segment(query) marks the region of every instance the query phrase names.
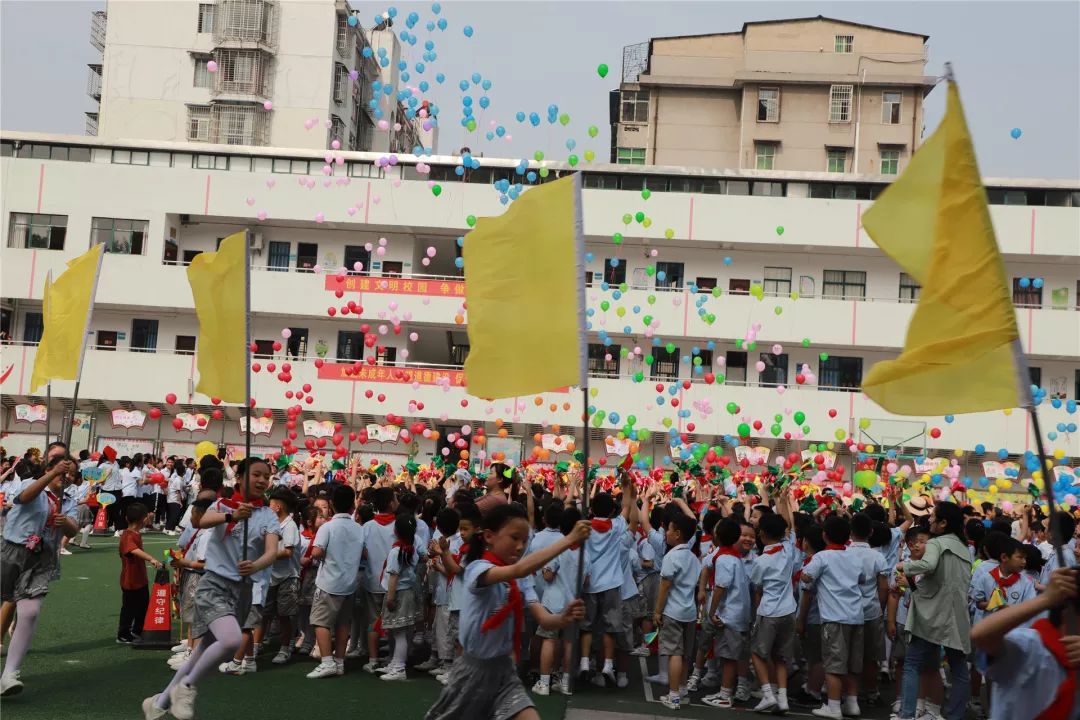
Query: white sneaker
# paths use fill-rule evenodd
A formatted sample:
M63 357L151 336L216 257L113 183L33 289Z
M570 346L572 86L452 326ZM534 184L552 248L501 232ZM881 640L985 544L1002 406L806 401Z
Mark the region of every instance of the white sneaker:
M681 696L677 693L670 693L662 695L660 699L661 704L665 707L672 710L681 710Z
M68 550L65 548L61 548L59 551L59 555L64 556L70 556L74 553L72 553Z
M291 650L286 647L282 647L272 660L272 663L281 665L288 663L291 658Z
M441 661L434 655L432 655L424 662L413 667L416 671L429 672L441 666Z
M20 673L17 671L0 675L0 696L4 697L8 697L16 695L22 692L24 686L19 677Z
M254 673L257 671L257 667L256 662L254 658L243 658L241 665L242 673L245 674Z
M700 681L700 675L694 673L688 678L686 686L687 690L691 692L695 692L699 689Z
M168 714L168 710L159 708L156 705L157 700L160 696L159 693L145 699L142 704L142 709L145 720L159 720Z
M558 684L554 685L554 689L561 694L565 696L571 696L572 692L569 675L564 675Z
M441 684L445 686L449 684L449 673L436 676L436 680Z
M716 708L729 708L733 707L733 702L731 697L725 697L720 693L716 693L700 698L703 703Z
M313 670L306 675L307 678L312 679L316 679L330 677L338 675L337 668L335 663L321 663Z
M713 688L719 686L720 682L720 678L716 673L710 670L701 678L701 686L707 688Z
M753 711L758 713L773 712L778 706L775 696L771 694L767 696L763 696L757 705L753 709Z
M812 710L812 715L819 717L830 718L837 720L843 717L842 713L831 711L827 703L821 706Z
M790 709L788 702L786 697L777 696L777 706L775 712L779 714L786 714Z
M345 674L344 659L336 659L335 657L334 664L335 664L336 674L340 676Z
M537 695L546 696L550 695L550 682L546 683L538 680L533 686L531 692Z
M650 657L651 651L648 645L643 644L631 650L630 655L638 657Z
M374 674L379 667L377 661L372 660L362 666L362 670L370 674Z
M234 660L219 664L218 668L221 673L233 675L242 675L245 671L242 662L238 662Z
M667 674L658 673L655 675L646 676L645 680L650 683L655 684L663 685L665 686L669 685L669 679Z
M171 648L171 652L174 653L188 652L190 649L186 642L183 642L176 645Z
M178 670L182 666L190 659L190 652L185 652L183 653L178 653L170 657L167 663L170 668L174 670Z
M606 688L607 684L603 677L599 674L594 674L590 679L591 684L597 687Z
M859 717L861 713L859 706L856 700L853 698L851 699L845 699L842 704L842 715L845 717Z
M395 667L382 674L381 680L386 681L403 681L407 680L407 676L405 667Z
M180 682L171 689L170 694L170 706L169 711L176 720L193 720L195 715L194 704L197 693L195 688L184 683Z
M629 686L629 678L627 673L617 673L616 688L623 689Z
M348 658L357 658L361 657L366 653L363 647L357 644L347 647L345 657Z
M393 668L391 664L385 664L387 665L382 665L375 668L374 671L375 674L382 675L391 672Z
M745 702L749 701L751 696L749 687L745 686L737 686L733 696L734 701Z

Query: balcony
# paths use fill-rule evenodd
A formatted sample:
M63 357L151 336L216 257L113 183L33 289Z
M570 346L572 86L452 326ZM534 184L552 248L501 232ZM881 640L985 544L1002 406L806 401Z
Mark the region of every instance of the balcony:
M99 114L95 112L85 112L85 131L87 136L94 136L98 135Z
M103 67L101 63L93 64L95 63L88 64L87 89L87 94L99 103L101 99L102 77Z
M680 408L693 408L691 417L674 421L676 429L693 434L695 440L713 443L725 435L735 434L738 423L763 419L763 430L751 432L758 444L774 442L769 430L774 415L782 415L782 431L799 433L792 416L801 411L810 430L805 442L833 441L837 429L858 434L859 419L871 418L870 436L888 436L891 423L925 422L926 431L935 426L943 430L938 440L926 435L928 454L947 457L955 447L969 450L982 443L991 454L1003 447L1014 455L1035 447L1028 415L1020 411L982 413L960 416L950 425L937 418L900 418L889 415L860 393L824 388L795 387L782 396L772 388L732 385L708 385L698 380L676 394ZM364 366L365 376L356 379L341 372L349 365L328 360L319 370L313 360L291 361L292 389L309 382L319 410L308 417L323 419L333 416L354 427L363 419L395 413L409 417L409 402L424 402L423 419L447 415L449 424L468 422L476 426L500 418L509 423L539 426L544 422L561 424L569 433L580 421L580 396L576 391L543 393L538 404L532 397L514 400L484 401L467 395L462 385L461 368L441 365ZM140 405L160 403L167 393L177 393L185 410L212 413L210 398L193 392L197 381L196 356L162 351L149 353L93 348L88 349L79 397L114 404L124 401ZM597 391L590 402L606 414L636 415L638 429L649 429L657 436L641 454L666 454L664 419L677 415L669 403L658 407L653 382L634 383L628 379L592 378L589 387ZM29 381L37 348L33 345L7 344L0 349L2 365L16 367L4 390L18 403L30 398ZM260 415L268 407L278 418L296 401L285 399L283 384L264 368L253 376L253 392ZM1044 428L1077 421L1078 417L1044 403L1038 410ZM1061 434L1051 447L1063 449L1068 457L1080 454L1080 434ZM54 401L70 393L71 383L53 383ZM605 421L598 430L611 435L623 425ZM279 444L284 434L278 422L268 443ZM729 401L743 409L734 417L724 410ZM262 364L288 361L280 352L275 358L256 360ZM167 421L162 427L164 439L175 438ZM229 424L233 438L237 437L234 420ZM144 432L153 438L153 423Z
M213 84L210 92L216 100L240 100L249 101L270 99L273 88L273 56L264 50L229 49L218 48L213 54L219 70L213 75Z
M216 46L238 49L262 49L273 52L277 45L278 6L276 2L265 0L217 0L213 35Z
M104 51L106 41L107 19L107 13L104 11L94 11L91 16L90 37L90 44L100 52Z

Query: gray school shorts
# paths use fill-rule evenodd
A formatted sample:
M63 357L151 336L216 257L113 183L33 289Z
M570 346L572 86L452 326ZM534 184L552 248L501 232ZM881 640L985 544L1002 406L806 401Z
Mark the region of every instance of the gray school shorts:
M300 585L298 576L284 579L276 585L272 585L268 588L266 600L264 606L264 612L267 618L282 617L291 617L297 614L300 602Z
M777 617L758 617L751 630L751 650L753 654L762 658L777 657L786 662L792 661L794 656L795 612L785 616Z
M195 613L195 594L202 577L203 573L189 570L184 570L181 575L179 590L179 597L178 601L180 610L180 620L186 624L190 624L194 621Z
M191 633L193 638L198 638L209 632L209 626L213 621L229 616L236 618L238 625L240 616L248 617L251 606L245 606L245 602L250 603L251 595L250 588L245 591L245 580L232 580L207 570L199 582L195 594L195 611Z
M381 617L385 598L385 592L375 593L358 589L357 592L363 592L364 599L363 603L367 628L368 632L374 632L376 621Z
M879 617L874 619L865 621L863 627L863 663L878 663L885 659L884 617Z
M695 647L696 625L695 621L680 622L665 615L659 633L658 649L661 656L676 656L693 657Z
M451 668L446 685L435 703L426 713L425 720L458 720L462 719L509 720L525 710L535 706L517 674L513 660L505 655L489 659L479 659L466 654L458 657Z
M640 586L641 593L644 597L646 607L647 617L651 617L655 610L660 581L660 574L657 572L645 575L642 579Z
M840 675L861 673L863 668L863 626L824 622L821 626L821 636L822 656L824 669L827 674Z
M616 587L605 591L594 593L586 593L585 597L586 613L586 621L583 629L594 633L619 634L622 623L622 612L621 608L620 587Z
M715 630L713 637L715 641L714 650L714 656L722 659L736 661L743 658L748 642L748 633L736 630L728 626L716 627L709 623Z
M823 663L822 650L822 644L821 625L807 623L805 633L801 639L802 648L807 664L812 665Z
M312 604L309 621L311 625L331 629L352 625L353 594L341 595L335 595L316 588Z

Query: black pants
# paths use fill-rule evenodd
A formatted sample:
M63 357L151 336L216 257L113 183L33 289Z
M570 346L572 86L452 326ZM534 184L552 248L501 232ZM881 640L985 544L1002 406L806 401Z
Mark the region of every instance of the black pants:
M175 529L182 518L184 507L181 503L167 503L167 510L166 529L171 531Z
M156 493L150 497L154 498L154 507L152 508L155 522L158 526L165 522L167 510L166 494Z
M148 586L133 590L122 590L122 605L120 613L118 632L118 637L125 638L135 635L142 635L144 620L149 604L149 590Z
M112 493L116 498L116 502L108 506L108 514L110 525L116 530L123 530L128 526L125 517L127 502L118 490Z

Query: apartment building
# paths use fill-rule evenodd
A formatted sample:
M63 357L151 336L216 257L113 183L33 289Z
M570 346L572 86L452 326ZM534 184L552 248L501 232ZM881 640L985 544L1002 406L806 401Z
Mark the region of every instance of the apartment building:
M893 176L901 172L923 136L923 102L938 80L925 74L927 35L817 16L745 23L740 31L676 37L658 37L624 50L622 82L611 100L612 163L693 166L716 168L821 172Z
M252 230L254 382L261 452L273 449L286 437L285 409L300 402L305 411L296 444L331 437L335 427L370 430L368 444L346 443L365 457L429 457L446 449L458 452L461 425L489 430L488 453L528 454L538 434L557 460L568 444L551 438L584 433L578 392L490 402L468 396L462 386L468 319L458 237L468 242L466 218L503 212L490 183L514 178L518 159L489 159L463 179L454 172L461 158L425 156L431 173L417 172L418 158L402 156L396 166L379 166L377 153L347 152L334 173L345 182L308 189L309 175L322 179L323 151L44 135L0 133L0 170L7 181L0 214L2 315L0 443L12 452L42 436L48 410L54 430L73 419L85 445L185 453L203 438L235 446L241 443L240 409L219 407L195 391L198 329L184 266L236 230ZM946 456L960 448L971 462L1035 448L1027 413L992 412L946 418L894 418L858 391L872 363L898 355L920 290L860 229L859 219L888 181L876 174L740 171L594 164L585 169L583 205L587 258L590 392L595 411L588 430L593 457L615 457L631 445L619 436L631 414L650 437L632 439L641 455L660 465L674 428L681 442L717 442L744 421L753 425L751 444L786 453L845 434L898 445L918 431L908 450ZM1066 431L1079 417L1068 406L1080 393L1080 182L987 178L991 210L1013 291L1021 337L1032 364L1032 382L1048 390L1040 411L1050 447L1080 456L1080 433ZM41 326L41 298L47 272L55 275L93 243L107 244L78 404L71 406L72 382L53 382L51 404L28 387ZM443 438L401 441L385 419L391 413L440 431ZM564 164L548 162L549 179L572 170ZM164 423L146 419L151 408L164 409ZM628 210L651 221L623 223ZM437 198L428 187L429 178L443 187ZM289 362L292 383L277 377ZM176 406L163 403L169 392L180 397ZM756 346L744 341L757 324ZM498 418L508 437L496 437ZM992 456L973 455L982 444Z
M158 2L109 2L106 10L91 14L91 43L103 54L100 62L89 65L88 93L101 104L97 113L87 113L87 134L113 139L137 139L327 149L336 141L346 150L407 151L434 141L432 131L424 132L414 106L399 101L398 96L372 92L376 82L398 89L401 48L390 21L366 30L345 0L314 2L298 0L162 0Z

